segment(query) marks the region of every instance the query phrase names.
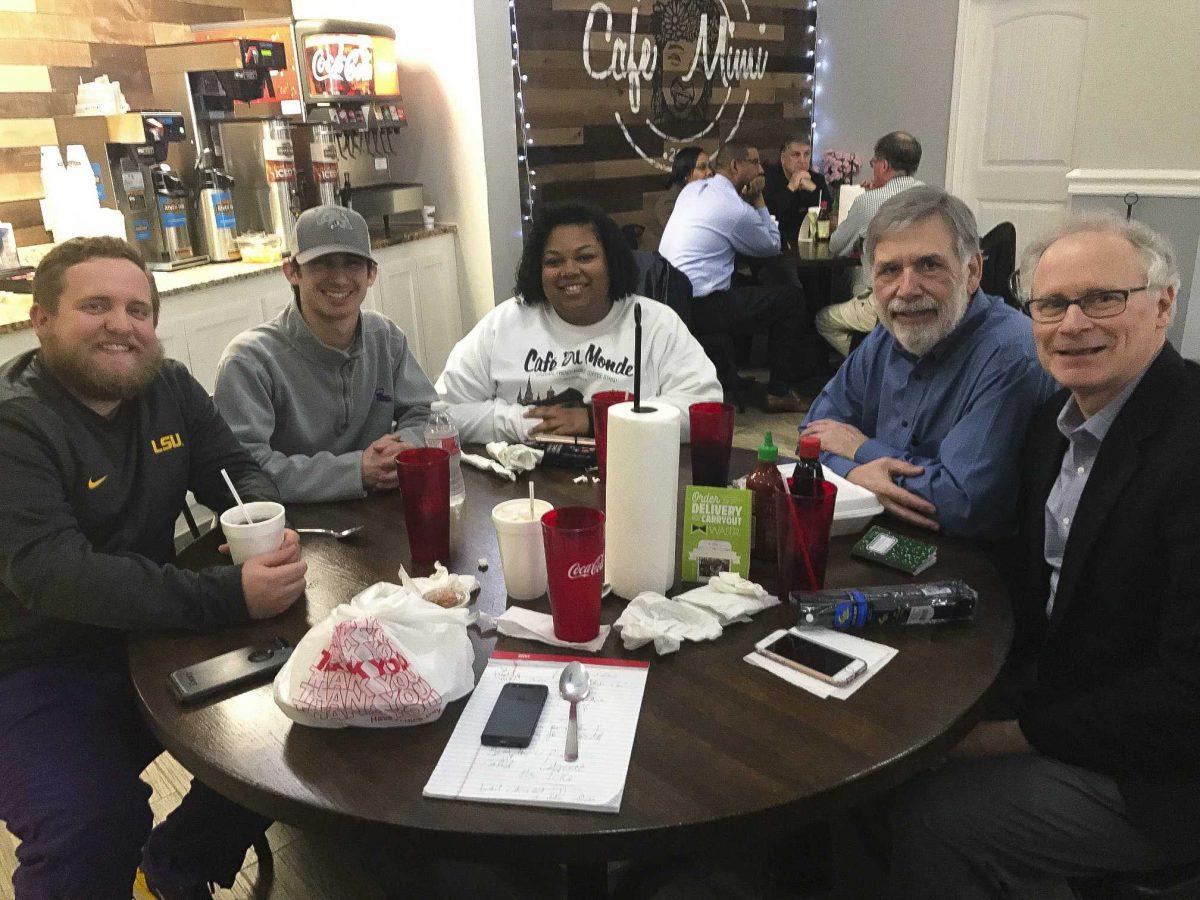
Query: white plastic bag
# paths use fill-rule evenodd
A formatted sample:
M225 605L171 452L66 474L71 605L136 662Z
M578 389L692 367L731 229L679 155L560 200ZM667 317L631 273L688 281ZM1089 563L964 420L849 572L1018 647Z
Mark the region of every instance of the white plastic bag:
M475 613L462 608L447 609L431 604L403 586L382 582L369 587L310 629L274 680L275 701L289 718L301 724L324 728L409 726L435 721L447 704L470 693L474 688L473 649L465 628L475 620Z

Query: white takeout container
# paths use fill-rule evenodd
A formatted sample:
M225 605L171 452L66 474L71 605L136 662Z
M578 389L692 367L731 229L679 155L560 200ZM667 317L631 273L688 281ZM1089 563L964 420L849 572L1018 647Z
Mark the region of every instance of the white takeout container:
M839 536L853 534L864 530L874 516L883 513L884 509L873 492L848 481L823 465L824 478L836 485L837 491L834 515L831 527L831 536ZM778 468L785 483L795 468L795 461L779 464Z

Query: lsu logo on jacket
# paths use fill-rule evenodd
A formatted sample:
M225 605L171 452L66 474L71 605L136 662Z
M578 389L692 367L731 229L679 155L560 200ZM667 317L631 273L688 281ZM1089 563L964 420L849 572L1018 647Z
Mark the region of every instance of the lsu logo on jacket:
M166 434L151 442L152 451L156 454L160 454L181 448L183 445L180 434L177 432L172 434Z

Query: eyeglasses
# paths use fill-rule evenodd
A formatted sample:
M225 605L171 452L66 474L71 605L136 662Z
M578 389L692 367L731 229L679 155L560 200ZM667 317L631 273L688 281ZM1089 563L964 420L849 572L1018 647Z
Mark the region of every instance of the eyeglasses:
M1118 316L1125 310L1129 296L1134 293L1148 290L1151 286L1147 285L1125 289L1104 289L1089 292L1073 299L1058 295L1039 298L1031 298L1026 305L1032 319L1040 323L1055 323L1065 318L1068 308L1072 305L1078 305L1085 316L1091 319L1103 319Z

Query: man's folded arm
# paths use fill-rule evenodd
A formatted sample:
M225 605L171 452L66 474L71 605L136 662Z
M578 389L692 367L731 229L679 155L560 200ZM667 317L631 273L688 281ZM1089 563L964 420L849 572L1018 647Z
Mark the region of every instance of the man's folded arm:
M855 454L855 462L862 464L887 456L924 467L923 474L897 478L898 485L934 503L941 528L953 535L973 538L994 539L1007 535L1012 522L1018 480L1017 457L1027 427L1044 391L1045 375L1036 361L991 366L965 413L940 442L937 457L922 456L873 438L866 441Z

